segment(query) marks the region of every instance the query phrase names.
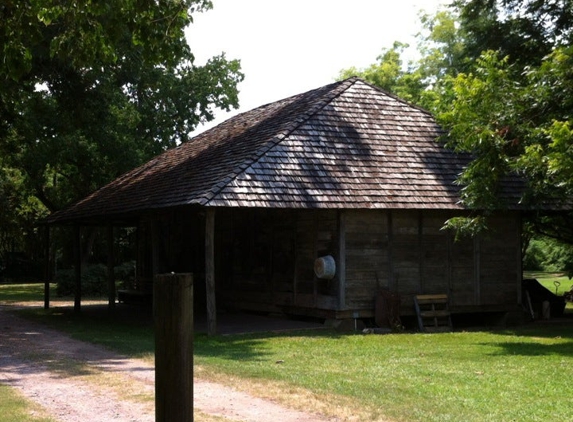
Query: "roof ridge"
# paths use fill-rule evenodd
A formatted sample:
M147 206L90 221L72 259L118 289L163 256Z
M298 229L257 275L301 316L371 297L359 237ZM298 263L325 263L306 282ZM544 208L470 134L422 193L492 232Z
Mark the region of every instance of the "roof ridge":
M211 200L215 198L227 185L237 178L261 159L268 152L280 143L299 127L330 103L360 79L355 76L343 80L335 82L328 85L310 90L304 93L282 99L274 102L286 100L290 98L297 97L301 98L314 92L327 89L336 85L333 89L313 100L309 108L305 111L303 111L284 128L281 129L266 142L254 151L251 159L245 161L249 163L242 162L232 176L228 176L212 187L209 197L200 205L207 206ZM269 105L273 104L273 102L266 104Z
M365 80L355 76L350 79L355 78L363 83L376 90L408 106L416 109L424 113L429 115L434 119L434 115L428 110L420 106L406 100L400 97L395 94L388 91Z

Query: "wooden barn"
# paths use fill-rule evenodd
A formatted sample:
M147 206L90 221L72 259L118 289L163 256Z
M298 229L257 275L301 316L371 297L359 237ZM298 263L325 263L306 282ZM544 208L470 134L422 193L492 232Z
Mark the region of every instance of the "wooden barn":
M447 219L468 213L460 203L460 187L454 183L469 158L446 149L437 141L441 131L430 114L354 77L254 109L232 118L122 176L68 208L49 216L49 225L137 226L138 230L137 289L148 290L155 273L186 272L194 273L196 310L208 309L212 321L217 309L226 308L274 312L337 319L374 317L376 298L382 290L400 295L402 315L414 314L413 297L418 294L448 294L451 312L516 311L521 301L521 269L520 212L517 206L494 215L487 235L455 241L454 234L442 228ZM520 185L510 180L503 191L509 204L518 202Z

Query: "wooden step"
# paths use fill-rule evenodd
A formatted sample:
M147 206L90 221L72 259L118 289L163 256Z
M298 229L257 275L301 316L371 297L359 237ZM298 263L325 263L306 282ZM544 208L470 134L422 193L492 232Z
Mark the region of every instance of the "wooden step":
M423 318L441 318L450 317L450 311L448 310L432 310L428 311L421 311L419 315Z
M433 295L418 295L414 296L414 301L416 313L418 318L419 328L421 332L443 332L452 331L451 315L449 309L448 303L449 303L447 294L435 294Z

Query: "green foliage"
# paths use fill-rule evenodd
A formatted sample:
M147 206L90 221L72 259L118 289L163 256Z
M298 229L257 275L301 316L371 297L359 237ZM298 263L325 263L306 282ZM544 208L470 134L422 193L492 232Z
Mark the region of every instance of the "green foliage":
M573 9L569 1L509 0L455 0L454 4L459 13L459 22L466 34L464 50L464 55L471 59L477 58L486 50L498 51L501 57L510 56L512 62L516 63L521 68L528 66L537 66L545 56L549 54L557 46L571 45L573 22Z
M97 264L93 265L88 265L82 272L82 280L81 282L82 296L95 297L107 297L108 293L108 279L107 266L102 264ZM66 269L64 270L58 270L54 280L57 285L57 296L72 296L75 292L75 269ZM121 283L133 279L135 272L135 267L133 262L127 262L114 267L114 274L116 279Z
M484 210L500 208L499 193L500 181L509 173L516 170L516 158L522 149L522 132L526 130L526 124L521 122L524 106L519 95L521 87L508 77L512 70L506 58L500 60L494 52L486 52L477 60L475 73L460 73L455 77L447 78L445 82L446 90L437 108L437 119L448 130L447 145L456 151L473 154L474 159L459 177L458 182L463 185L462 200L466 206L472 209Z
M414 102L419 102L424 86L421 73L412 71L406 68L401 57L408 45L396 41L391 49L383 49L382 53L377 57L378 62L364 69L357 69L353 67L341 71L339 75L340 80L353 76L357 76L377 86L406 100Z
M22 249L27 239L18 235L18 229L28 230L28 224L90 193L104 184L161 152L187 140L188 135L201 122L213 119L213 108L229 109L238 106L237 85L243 78L238 60L229 60L222 54L211 59L205 65L197 66L183 30L192 22L192 14L211 8L209 0L150 1L146 0L105 1L78 0L69 5L57 0L37 0L17 1L7 0L0 7L0 166L0 254L3 237Z
M564 272L570 279L573 278L573 245L560 242L550 238L540 237L531 240L523 261L524 270L531 271L558 272Z
M437 100L436 94L439 90L440 81L444 76L457 71L457 65L463 61L462 42L459 29L456 25L454 12L441 10L432 16L421 12L420 19L423 29L418 35L418 48L421 58L417 61L404 62L403 56L410 45L395 41L391 49L383 49L381 54L377 58L377 62L364 69L351 68L342 70L339 75L339 79L344 79L351 76L357 76L405 100L422 107L431 108L433 103Z

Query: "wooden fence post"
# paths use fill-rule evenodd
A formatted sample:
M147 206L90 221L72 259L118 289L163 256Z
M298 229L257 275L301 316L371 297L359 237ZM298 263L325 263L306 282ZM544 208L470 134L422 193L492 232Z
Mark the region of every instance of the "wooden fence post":
M159 274L155 276L153 292L154 322L155 328L155 386L156 422L193 422L193 278L192 274L173 274Z

